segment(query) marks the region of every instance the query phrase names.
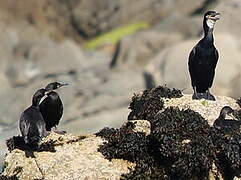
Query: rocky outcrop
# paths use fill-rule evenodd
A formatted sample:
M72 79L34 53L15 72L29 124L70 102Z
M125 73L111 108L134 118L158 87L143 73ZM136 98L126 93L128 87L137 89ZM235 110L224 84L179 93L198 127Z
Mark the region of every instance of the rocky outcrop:
M144 178L159 178L163 177L170 178L175 175L175 172L180 168L180 178L195 179L199 174L210 179L222 179L227 175L211 155L208 160L204 157L210 152L202 149L195 138L199 138L203 146L209 145L211 149L218 148L215 143L211 145L212 138L226 138L225 142L220 140L224 147L229 145L225 143L230 140L228 136L223 136L211 128L213 122L218 116L222 107L227 105L237 110L241 109L234 99L228 97L216 96L217 101L197 100L192 100L191 95L183 95L177 90L170 90L165 87L158 87L154 89L148 90L133 96L130 106L132 112L128 115L129 120L123 124L120 129L106 128L102 130L94 135L73 135L69 134L61 135L52 133L40 143L38 150L32 151L28 149L24 149L21 144L17 144L16 137L8 141L8 147L10 151L5 159L3 177L16 177L21 180L48 179L125 179L137 177ZM179 157L178 150L183 151L181 158L185 158L181 167L175 159L169 161L168 158L173 158L168 156L163 159L162 148L170 148L166 143L170 141L168 133L173 131L177 142L181 136L182 145L178 144L171 148L170 151L166 149L166 153L174 154ZM182 171L185 167L189 157L190 163L194 163L192 170ZM158 142L150 140L154 138L160 143L158 138L162 136L167 138L162 144L151 144ZM198 152L203 154L190 154L186 157L186 153L189 153L189 148L193 148L192 152ZM160 145L160 152L155 152L149 151ZM185 139L190 132L196 136L190 136L189 139ZM165 163L158 167L156 162L160 163L165 160ZM197 168L204 168L203 172L199 172ZM173 161L178 164L168 166ZM222 150L208 154L209 155L222 151ZM201 137L205 135L205 142ZM167 123L172 123L176 125L173 126ZM187 123L184 127L181 123ZM174 128L184 128L183 130L177 129ZM166 130L161 128L166 126ZM148 146L153 147L148 150ZM172 148L177 150L172 152ZM158 160L157 156L163 160ZM196 165L193 161L198 161ZM146 166L141 166L143 162ZM203 160L206 162L198 163ZM158 127L161 122L162 126ZM183 149L187 148L184 153ZM168 168L172 167L173 171ZM220 158L217 154L216 158ZM233 178L236 175L232 174ZM204 171L208 172L206 175Z
M93 133L105 126L118 128L122 125L129 111L126 107L133 93L141 91L159 84L166 84L170 87L176 87L182 89L186 93L192 93L187 67L187 57L191 49L200 38L202 27L202 13L208 9L214 9L221 12L222 16L215 29L215 43L220 53L220 57L213 86L211 90L214 95L225 95L233 97L240 97L240 52L239 31L240 25L238 15L240 11L238 0L226 1L222 0L208 1L199 1L195 2L187 0L157 1L153 0L148 1L141 0L132 2L124 0L111 1L105 0L101 4L95 0L85 1L76 0L72 1L51 0L34 1L30 0L18 1L11 0L0 2L1 29L0 40L0 129L0 160L6 152L5 140L18 134L18 122L20 114L30 103L31 97L36 89L43 87L51 81L67 82L71 85L58 91L64 103L64 114L58 128L66 130L70 133L88 134ZM122 38L113 56L112 52L115 47L112 43L106 52L104 48L97 52L90 51L80 48L84 34L89 37L138 20L143 20L152 24L149 28L132 35ZM210 7L210 2L215 2L214 6ZM112 9L116 10L114 14Z
M101 33L123 25L139 21L145 21L151 23L172 13L174 9L183 14L188 14L203 6L204 0L201 0L195 3L190 0L177 0L168 2L164 1L154 0L147 1L143 0L139 1L135 0L134 1L122 0L114 1L106 0L99 2L98 0L80 1L82 0L68 1L51 0L35 1L27 0L16 2L13 0L8 1L3 1L0 3L1 15L3 22L7 22L9 24L18 24L24 22L26 26L31 26L57 39L62 39L66 36L79 41L86 37L92 37Z
M21 150L17 149L13 150L7 157L5 163L5 169L3 175L10 177L16 175L20 179L26 180L41 179L60 179L107 179L118 179L121 174L129 172L128 168L132 168L133 164L129 162L123 160L119 160L107 161L101 153L97 151L99 145L103 144L104 140L99 137L93 136L95 135L90 136L66 135L58 135L53 133L41 143L52 142L51 144L54 148L53 152L46 150L41 151L43 152L33 152L34 157L25 158L25 152Z
M174 9L182 14L187 14L192 12L201 7L202 7L204 0L196 2L185 0L166 1L152 0L148 1L142 0L127 1L129 0L119 0L114 2L110 0L105 0L101 2L101 3L95 0L88 1L79 1L76 6L73 7L73 22L77 30L83 33L85 36L90 37L99 33L107 31L114 27L118 27L125 24L130 23L141 21L145 21L151 23L155 22L157 19L161 19L173 13Z

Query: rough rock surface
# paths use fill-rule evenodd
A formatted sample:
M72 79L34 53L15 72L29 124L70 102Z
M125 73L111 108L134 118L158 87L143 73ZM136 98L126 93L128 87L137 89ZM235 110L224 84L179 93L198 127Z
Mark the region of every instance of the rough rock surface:
M20 114L31 102L31 97L35 90L52 81L68 82L71 86L58 90L64 104L64 114L58 128L73 133L87 134L96 132L104 126L119 128L125 120L129 111L126 107L133 93L152 87L156 84L166 84L170 87L185 89L183 93L191 93L190 81L186 66L188 54L193 46L200 38L202 31L202 14L210 8L221 12L222 16L215 29L215 43L220 53L220 57L213 86L211 90L213 94L235 97L241 97L240 60L240 20L239 15L241 11L239 0L203 0L199 1L187 0L178 0L162 1L152 0L148 1L142 0L135 1L119 0L115 1L105 0L100 3L95 0L86 1L76 0L71 1L57 0L43 0L39 1L27 0L19 1L9 0L0 2L0 27L1 31L0 38L0 100L0 163L6 152L5 140L18 133L18 122ZM116 58L116 65L112 66L113 53L114 45L109 52L99 49L103 52L90 52L81 48L84 32L90 37L117 27L137 21L144 20L153 24L149 29L121 39L121 52Z
M187 109L189 108L199 113L206 119L207 119L209 124L212 125L219 115L222 108L222 107L227 106L229 106L233 108L234 109L239 109L239 107L235 99L229 97L223 96L215 96L216 100L217 101L211 101L203 99L201 100L192 100L192 95L184 95L183 97L179 98L165 99L164 101L164 105L165 107L176 106L180 108L181 109Z
M42 143L50 141L55 141L52 145L56 151L54 152L42 151L44 152L34 152L35 158L26 158L24 151L17 149L13 150L6 158L5 163L6 166L3 175L8 176L12 176L16 175L20 179L26 180L41 179L49 179L58 180L65 179L69 180L80 179L118 179L121 174L129 172L128 168L132 168L133 164L129 162L122 160L117 160L109 161L103 157L103 155L97 151L99 145L103 144L104 140L99 137L93 136L80 136L68 134L69 135L58 135L53 133L45 139Z
M62 135L52 133L40 143L46 147L52 147L44 149L39 152L35 151L33 153L34 158L30 157L26 157L27 150L14 149L6 156L4 165L5 165L4 171L2 175L9 177L13 177L15 176L21 180L46 179L115 179L120 179L121 175L128 173L135 168L135 163L132 163L125 160L117 159L107 160L97 149L107 141L95 135L89 135L85 136L68 134ZM213 120L217 118L222 107L227 105L233 107L235 110L240 108L233 98L217 96L217 101L196 100L192 100L190 95L183 95L182 97L169 99L167 98L161 98L164 102L164 108L171 106L179 107L181 109L187 109L189 108L201 114L209 123L212 127ZM150 134L152 129L149 121L145 120L130 120L129 118L128 123L133 123L134 127L133 132L137 133L145 133L147 137ZM210 180L217 178L222 179L222 176L214 163L208 174ZM185 144L189 144L188 140L182 142ZM151 98L151 94L147 97ZM163 112L162 110L156 114Z
M66 36L76 40L80 40L84 37L92 37L102 32L105 32L116 27L133 22L140 21L152 22L168 15L175 9L179 12L185 14L192 12L201 7L202 7L204 0L194 2L190 0L161 1L157 0L152 0L148 1L142 0L135 0L131 1L125 0L119 0L115 1L107 0L100 1L96 0L83 1L79 0L70 1L56 0L50 0L34 1L30 0L18 1L11 0L0 2L1 17L3 21L8 22L8 24L15 24L23 21L26 25L31 26L49 35L58 39L62 39Z

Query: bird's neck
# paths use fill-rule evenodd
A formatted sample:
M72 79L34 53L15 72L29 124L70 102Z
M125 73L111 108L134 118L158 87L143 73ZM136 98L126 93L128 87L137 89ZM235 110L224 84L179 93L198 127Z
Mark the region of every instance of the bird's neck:
M225 120L226 116L226 114L221 112L218 119L221 120L219 121Z
M205 21L203 26L204 32L204 38L206 41L207 42L213 44L214 41L213 34L214 27L212 28L209 27L206 23Z

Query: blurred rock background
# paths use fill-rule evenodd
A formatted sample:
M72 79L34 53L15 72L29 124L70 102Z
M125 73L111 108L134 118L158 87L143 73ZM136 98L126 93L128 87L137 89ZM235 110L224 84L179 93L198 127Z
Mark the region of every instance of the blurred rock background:
M69 86L58 90L64 104L64 115L58 128L69 132L83 134L92 133L106 126L119 127L128 116L128 104L133 93L158 85L165 84L169 87L183 89L184 93L192 93L187 67L187 61L188 55L192 48L202 36L202 18L204 11L212 9L218 11L222 16L215 28L215 43L220 55L213 87L211 90L213 94L230 96L235 98L241 96L241 20L239 16L241 12L241 2L237 0L144 0L101 0L68 0L43 0L39 1L31 0L0 0L0 128L0 158L4 156L6 149L4 144L6 139L13 135L19 134L18 123L20 113L31 104L32 94L38 89L53 81L69 83Z

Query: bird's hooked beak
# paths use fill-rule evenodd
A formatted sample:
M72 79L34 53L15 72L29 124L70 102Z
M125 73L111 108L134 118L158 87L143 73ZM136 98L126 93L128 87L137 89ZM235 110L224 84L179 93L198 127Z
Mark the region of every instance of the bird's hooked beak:
M233 114L233 112L226 115L230 117L229 119L233 119L236 120L236 118Z
M215 14L211 15L210 14L207 18L212 20L217 21L220 19L221 15L220 13L216 12Z
M58 87L59 88L63 86L66 86L70 84L67 83L62 83L64 84L59 84Z
M230 114L230 118L231 116L235 121L236 119L236 117L232 114Z

